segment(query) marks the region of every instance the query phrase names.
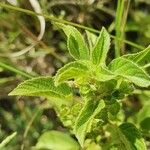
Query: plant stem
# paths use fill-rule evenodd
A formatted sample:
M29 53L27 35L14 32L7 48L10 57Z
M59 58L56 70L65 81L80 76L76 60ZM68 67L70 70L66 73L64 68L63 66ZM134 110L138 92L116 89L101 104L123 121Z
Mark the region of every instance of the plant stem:
M13 6L1 3L0 2L0 6L4 8L13 10L28 14L29 15L35 16L40 15L44 17L46 19L52 21L66 24L70 25L86 30L96 33L98 33L101 31L88 27L84 26L80 24L75 23L61 19L51 16L44 14L35 13L35 12L28 10ZM111 38L116 39L119 41L123 41L123 42L136 48L142 50L146 48L142 46L127 40L123 40L119 38L112 35L111 36L110 34Z
M126 0L125 5L124 13L123 14L122 27L122 38L124 41L125 37L125 28L128 15L129 8L130 6L130 0ZM122 54L124 54L125 47L123 46L125 46L124 43L121 42L122 48Z
M26 78L33 78L34 76L30 74L15 68L6 64L2 62L0 62L0 67L7 70L11 71L22 76Z
M126 1L122 0L118 0L117 9L116 15L115 28L116 34L117 40L116 38L115 41L115 57L119 57L120 56L121 44L122 42L117 39L124 39L123 38L122 24L123 18L124 6L124 2Z

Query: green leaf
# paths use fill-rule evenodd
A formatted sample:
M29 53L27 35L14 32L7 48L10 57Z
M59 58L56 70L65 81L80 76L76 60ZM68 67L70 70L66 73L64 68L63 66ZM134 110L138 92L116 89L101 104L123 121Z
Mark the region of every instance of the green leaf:
M106 59L110 44L110 37L108 33L104 27L103 27L98 38L97 39L97 40L92 52L92 60L93 64L97 65L102 64L100 65L105 65L105 63Z
M98 103L93 100L88 100L85 104L78 117L75 124L74 128L74 132L81 146L83 146L85 138L87 133L90 132L91 128L92 122L95 116L103 109L105 105L103 100L102 100Z
M62 28L67 37L67 45L70 53L73 58L77 60L80 59L84 60L88 60L90 58L89 51L82 35L81 34L76 28L69 25L58 24L58 26Z
M35 149L39 149L39 150L43 149L50 150L78 150L80 149L79 145L72 137L67 134L57 131L47 131L49 132L45 132L43 135L42 134L38 140L38 142L35 147Z
M98 65L95 69L93 66L93 71L92 75L94 78L95 79L98 81L103 81L101 82L106 81L116 78L114 77L116 77L115 73L114 75L113 72L112 72L105 67L99 66Z
M108 107L108 111L113 115L117 115L117 114L120 110L120 105L116 100L116 102L112 104L107 106Z
M79 60L70 63L59 69L55 76L55 84L57 85L68 80L72 79L80 81L80 85L82 83L89 82L95 80L104 82L115 78L117 76L114 74L109 70L105 67L97 66L93 65L90 61L83 61Z
M121 58L114 59L109 65L109 69L115 74L123 77L127 79L137 85L141 87L148 87L150 84L150 78L148 74L141 68L135 63L127 59L120 57Z
M125 58L137 63L138 65L143 66L148 63L150 63L150 47L149 45L146 49L138 53L133 54L129 54L122 56Z
M141 128L147 131L150 131L150 104L145 105L143 108L142 108L138 114L138 123L140 124Z
M86 31L86 32L88 43L89 46L91 51L92 51L92 49L96 43L97 37L96 35L92 33L87 30Z
M70 103L72 99L72 93L70 87L69 88L66 84L62 84L56 87L54 84L53 78L51 77L37 77L39 78L35 78L28 80L25 81L16 87L9 95L14 95L31 96L42 96L47 98L51 100L57 100L59 99L58 104L61 105L63 103ZM52 101L54 102L56 101Z
M72 30L72 31L69 36L68 39L67 43L68 47L70 53L74 59L81 59L85 60L83 59L88 60L89 58L89 51L82 36L78 30L72 27L68 26L73 29Z
M73 57L75 58L73 59L80 59L79 45L75 38L71 33L68 38L68 43L67 41L68 48L70 52L70 53L72 56Z
M87 67L83 62L79 61L75 61L73 62L72 62L68 64L67 64L63 67L59 69L55 76L55 84L57 85L68 80L72 79L77 80L75 79L80 79L84 77L85 78L88 73L86 72L88 72L88 68Z
M124 148L125 146L126 150L146 150L146 146L142 137L139 131L133 124L129 123L124 123L120 125L119 128L118 137L122 142L123 144L124 142Z
M112 93L112 98L117 100L122 99L128 95L132 93L133 93L134 89L134 85L133 84L128 82L128 81L120 79L120 81L119 79L117 85L116 83L116 88L115 89Z

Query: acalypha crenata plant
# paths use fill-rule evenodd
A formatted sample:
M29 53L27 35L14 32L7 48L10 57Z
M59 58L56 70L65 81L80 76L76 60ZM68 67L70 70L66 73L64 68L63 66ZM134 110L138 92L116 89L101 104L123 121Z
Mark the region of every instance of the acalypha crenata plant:
M146 146L141 134L140 124L135 125L131 122L125 121L125 114L123 110L122 103L128 95L132 95L135 89L150 87L150 77L145 69L147 64L150 63L150 47L148 47L144 50L138 53L124 55L120 57L116 58L111 61L106 58L110 47L110 37L107 31L103 26L98 37L86 30L86 41L77 29L69 25L57 24L64 32L67 37L67 46L70 54L73 58L75 60L61 67L53 77L38 77L24 81L24 82L17 86L9 95L35 96L42 96L46 98L54 108L63 124L68 130L69 134L57 131L50 131L43 134L39 139L37 145L33 148L38 149L71 150L77 150L81 149L94 150L146 150Z

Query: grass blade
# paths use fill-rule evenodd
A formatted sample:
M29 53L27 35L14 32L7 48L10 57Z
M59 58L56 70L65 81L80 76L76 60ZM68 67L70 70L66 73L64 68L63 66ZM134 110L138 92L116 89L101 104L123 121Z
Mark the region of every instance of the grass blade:
M30 74L15 68L2 62L0 62L0 67L2 68L10 71L20 75L26 78L30 78L34 77L34 76Z
M17 134L17 132L15 132L13 133L7 137L5 137L7 138L3 140L0 144L0 149L4 148Z
M118 0L117 8L116 17L116 21L115 22L116 26L115 24L116 37L119 38L123 38L122 25L122 23L123 19L122 21L124 9L124 0ZM121 42L121 40L120 42L117 38L115 41L115 57L119 57L120 56Z

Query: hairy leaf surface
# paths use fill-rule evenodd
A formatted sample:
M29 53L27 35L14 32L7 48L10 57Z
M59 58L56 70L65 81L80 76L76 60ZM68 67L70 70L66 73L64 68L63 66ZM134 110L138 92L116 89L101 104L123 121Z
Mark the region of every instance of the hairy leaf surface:
M31 96L43 96L49 99L58 99L65 102L71 101L72 97L72 92L70 88L66 84L62 84L56 87L54 84L53 78L51 77L37 77L39 78L35 78L28 80L25 81L16 87L9 95L14 95Z
M94 118L104 107L105 106L104 101L101 100L99 103L94 103L94 101L92 100L88 100L85 104L85 105L81 111L81 112L78 117L75 124L74 131L75 134L78 140L82 147L84 143L84 140L86 136L87 133L90 132L90 128L93 120Z
M83 37L81 34L76 28L69 25L64 25L59 23L58 26L62 28L67 37L67 45L70 53L73 58L79 60L77 59L88 60L90 58L89 51L89 49L88 49Z
M110 70L116 74L117 75L119 75L127 79L137 85L141 87L148 87L150 84L150 78L148 74L141 68L135 63L127 59L123 58L119 57L121 58L114 59L109 65Z
M92 52L92 62L97 65L102 64L100 65L105 65L105 63L106 59L110 44L110 37L108 33L104 27L103 27L98 38L97 39L97 40Z
M88 70L87 66L83 63L79 61L74 61L76 62L72 62L70 63L65 65L65 66L58 70L58 71L55 76L55 81L56 85L57 85L70 79L77 79L81 78L86 77Z
M91 52L93 48L96 43L97 37L96 35L92 33L87 30L86 29L86 33L88 42L88 44Z
M132 61L137 63L138 65L142 66L146 64L146 63L150 63L150 47L149 45L146 49L138 53L132 54L128 54L123 56L123 57L128 59Z
M94 72L93 73L94 78L99 81L107 81L115 78L116 76L116 75L112 73L114 72L112 72L105 67L97 66L99 67L96 67Z

